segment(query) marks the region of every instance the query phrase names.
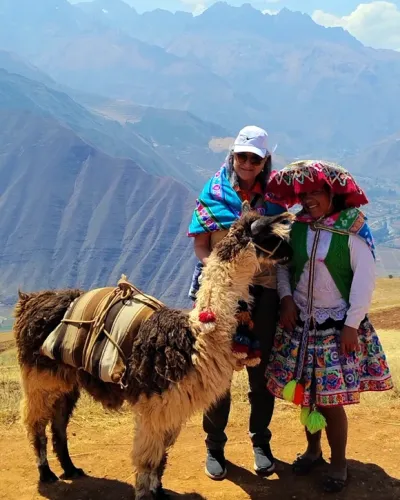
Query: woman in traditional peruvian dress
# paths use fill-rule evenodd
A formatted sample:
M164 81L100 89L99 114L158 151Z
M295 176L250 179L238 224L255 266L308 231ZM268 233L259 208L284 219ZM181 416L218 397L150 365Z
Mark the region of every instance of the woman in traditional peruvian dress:
M305 425L308 444L306 452L298 457L293 464L294 473L304 475L323 462L321 447L321 430L325 427L331 451L331 466L323 485L326 492L337 492L342 490L347 480L346 446L347 440L347 420L344 405L359 403L361 391L384 391L393 388L386 358L377 335L368 318L368 313L375 284L375 259L373 239L365 215L357 208L369 201L348 171L330 162L302 161L293 163L271 177L269 191L279 200L291 206L302 204L292 229L291 238L294 255L291 265L278 268L278 291L281 301L280 321L267 371L267 386L274 396L291 401L301 406L301 423Z

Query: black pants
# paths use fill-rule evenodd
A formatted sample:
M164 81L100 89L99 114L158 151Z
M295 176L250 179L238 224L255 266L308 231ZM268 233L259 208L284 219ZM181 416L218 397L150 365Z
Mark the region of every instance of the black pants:
M252 316L254 324L254 332L261 344L261 363L256 367L247 369L250 389L248 395L251 409L250 411L249 432L254 447L269 443L271 436L269 428L274 408L274 397L266 388L265 370L272 347L277 324L279 299L276 290L256 286L251 289L255 298ZM229 391L226 396L222 399L203 416L203 429L207 435L206 444L209 449L223 449L227 440L225 429L227 425L231 406L231 396Z

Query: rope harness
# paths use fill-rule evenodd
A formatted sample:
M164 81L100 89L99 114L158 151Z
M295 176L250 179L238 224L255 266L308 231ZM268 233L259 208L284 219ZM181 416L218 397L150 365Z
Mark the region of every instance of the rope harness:
M125 363L127 360L121 348L115 340L105 328L105 324L107 316L114 305L121 301L127 301L135 298L140 302L150 307L155 311L160 309L162 306L150 296L145 294L127 280L126 276L122 275L117 286L110 294L106 302L100 312L91 320L80 320L64 319L60 322L80 327L83 325L90 325L90 329L85 341L83 353L83 366L84 370L89 370L89 364L92 353L101 334L104 333L108 339L116 349ZM140 294L148 300L146 301L136 295Z
M256 248L260 250L267 255L268 258L272 258L280 247L283 241L284 240L280 240L278 244L276 246L272 251L270 251L259 245L254 242L253 243L253 244Z

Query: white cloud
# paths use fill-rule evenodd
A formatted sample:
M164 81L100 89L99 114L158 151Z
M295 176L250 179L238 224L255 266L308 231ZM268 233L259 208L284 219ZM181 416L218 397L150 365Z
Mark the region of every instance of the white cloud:
M368 4L362 3L349 15L340 17L325 12L321 10L314 11L312 18L317 23L327 27L342 27L348 31L365 45L377 48L382 48L400 50L400 9L393 3L386 1L374 1Z
M192 12L194 16L201 15L207 8L208 7L204 4L199 3L197 4L196 4Z
M193 0L180 0L180 2L186 6L187 5L189 6L194 16L199 15L203 13L207 8L207 3L209 3L204 0L205 1Z

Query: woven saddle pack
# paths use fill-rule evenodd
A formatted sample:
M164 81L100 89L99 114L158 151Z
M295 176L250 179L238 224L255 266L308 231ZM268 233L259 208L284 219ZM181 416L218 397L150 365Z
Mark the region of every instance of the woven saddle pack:
M126 280L123 274L116 288L108 287L93 289L83 294L70 304L61 323L53 330L44 343L41 349L41 354L79 369L82 369L105 382L123 385L127 362L132 350L132 345L142 323L151 317L154 312L165 306L163 303L154 298L143 293Z

